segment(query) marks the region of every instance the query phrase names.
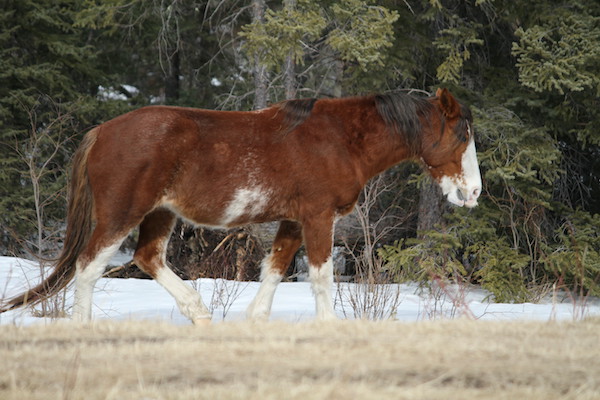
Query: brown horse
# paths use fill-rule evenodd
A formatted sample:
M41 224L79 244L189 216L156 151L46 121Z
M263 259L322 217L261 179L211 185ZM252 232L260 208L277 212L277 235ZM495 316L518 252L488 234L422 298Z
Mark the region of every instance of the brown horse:
M250 112L227 112L162 106L144 107L106 122L88 132L74 158L64 247L53 273L38 286L8 301L1 311L36 302L56 293L76 275L76 287L73 318L84 321L91 319L92 292L108 261L131 231L139 224L139 239L134 256L134 262L173 295L182 313L196 323L210 320L211 316L197 292L175 275L166 264L165 254L170 234L177 217L197 225L228 228L253 223L281 221L271 252L262 263L261 286L248 311L249 318L268 318L275 290L297 249L304 243L308 254L310 275L319 319L335 317L331 299L332 273L332 233L335 220L352 210L363 187L370 178L405 159L419 159L440 184L449 201L459 206L474 207L482 190L469 109L460 105L446 89L439 89L435 97L419 98L401 94L389 94L350 98L284 101L266 109Z

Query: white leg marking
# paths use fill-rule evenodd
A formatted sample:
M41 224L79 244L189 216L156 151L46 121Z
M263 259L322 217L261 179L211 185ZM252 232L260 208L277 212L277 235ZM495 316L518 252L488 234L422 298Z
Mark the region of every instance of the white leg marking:
M203 323L211 318L211 314L202 301L199 293L181 279L167 266L163 266L157 271L155 280L169 292L174 297L179 308L182 314L189 318L194 324Z
M72 319L81 322L86 322L91 320L91 314L93 290L97 281L101 276L107 264L111 258L118 250L122 241L122 239L114 244L99 251L94 259L86 265L82 265L78 260L76 264L76 279L75 296L72 315Z
M263 261L261 267L261 284L257 293L247 310L247 318L254 320L267 320L270 314L273 299L277 285L281 282L282 276L278 271L272 268L272 256L270 253Z
M250 189L245 188L237 189L232 200L227 207L221 221L221 225L226 226L233 222L240 217L246 215L250 217L257 215L264 210L270 198L269 191L257 186L257 187Z
M312 265L309 266L309 275L313 292L315 297L317 319L322 320L338 319L334 311L332 301L332 295L331 291L333 283L333 265L332 259L330 256L319 268Z

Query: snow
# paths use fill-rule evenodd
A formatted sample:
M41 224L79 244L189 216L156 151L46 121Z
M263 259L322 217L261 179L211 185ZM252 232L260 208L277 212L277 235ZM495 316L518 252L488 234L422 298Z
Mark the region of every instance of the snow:
M101 85L98 88L98 98L105 100L128 100L129 98L123 91L113 87L105 87ZM118 87L128 92L130 95L135 95L139 93L139 89L131 85L123 84Z
M600 316L600 300L595 298L574 299L563 293L552 293L539 303L505 304L491 302L489 293L477 287L451 285L424 290L414 284L384 285L366 290L367 286L350 283L338 283L333 289L336 312L342 318L356 318L355 309L372 307L372 311L386 315L392 314L395 319L406 322L436 319L466 317L485 320L578 320L587 316ZM190 324L180 313L173 298L154 281L138 279L110 279L102 278L96 286L94 296L93 319L132 320L154 319L171 321L176 324ZM219 279L200 279L188 283L199 290L205 303L213 312L213 322L244 320L246 308L258 290L259 283L227 281ZM272 308L271 319L293 322L309 320L315 318L314 299L308 282L283 282L278 286ZM0 298L8 299L39 282L40 270L36 263L12 257L0 257ZM0 325L7 324L26 325L46 322L50 319L35 317L29 307L9 311L0 315ZM72 284L66 295L66 311L70 312L73 296Z

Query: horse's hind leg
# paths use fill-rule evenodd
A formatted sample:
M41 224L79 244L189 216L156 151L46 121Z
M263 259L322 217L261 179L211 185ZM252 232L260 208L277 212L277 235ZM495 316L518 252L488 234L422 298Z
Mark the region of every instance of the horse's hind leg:
M302 228L299 223L291 221L282 221L272 246L271 252L263 261L261 267L261 284L257 294L247 310L247 317L256 320L263 320L268 318L270 312L275 291L295 253L302 243Z
M138 244L134 256L135 264L153 278L166 289L175 299L182 314L189 318L194 324L209 322L211 317L210 313L202 301L199 293L177 276L166 264L166 256L167 246L176 218L173 213L165 209L157 209L146 216L140 225L140 230Z
M102 225L97 225L89 241L84 250L77 259L76 265L75 298L73 308L72 319L77 321L86 322L91 319L92 298L94 286L104 271L106 266L112 257L118 250L121 244L126 237L129 231L116 234L107 229Z

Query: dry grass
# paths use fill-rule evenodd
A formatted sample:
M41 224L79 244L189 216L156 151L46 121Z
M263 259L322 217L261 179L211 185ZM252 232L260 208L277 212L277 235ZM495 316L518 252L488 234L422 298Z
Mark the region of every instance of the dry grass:
M0 326L0 399L356 399L600 399L600 319L572 323L492 322L458 320L415 323L344 321L330 323L263 323L221 323L202 328L146 322L100 322L90 325L63 323L34 327Z

